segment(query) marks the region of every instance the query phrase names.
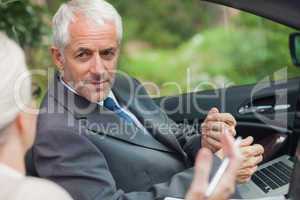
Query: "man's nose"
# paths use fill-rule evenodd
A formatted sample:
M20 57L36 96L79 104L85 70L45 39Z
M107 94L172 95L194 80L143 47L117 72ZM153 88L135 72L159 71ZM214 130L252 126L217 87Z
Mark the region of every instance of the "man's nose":
M90 68L91 73L96 74L103 74L105 71L105 66L103 61L100 56L101 55L96 55L94 59L94 62L92 63L91 70Z

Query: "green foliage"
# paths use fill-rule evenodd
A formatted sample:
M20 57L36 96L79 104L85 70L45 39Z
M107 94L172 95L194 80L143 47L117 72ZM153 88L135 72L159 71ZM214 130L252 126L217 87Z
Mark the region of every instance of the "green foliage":
M15 40L23 47L35 47L40 46L41 41L44 34L48 31L47 27L42 19L43 19L43 15L46 11L45 7L40 7L31 3L29 0L17 0L13 1L3 1L0 5L0 30L6 32L9 36Z
M51 30L50 32L49 20L49 16L47 8L34 4L29 0L12 0L6 1L2 0L2 3L0 3L0 30L6 33L9 37L13 39L24 49L27 59L27 63L31 70L44 69L44 70L51 66L51 60L48 52ZM33 84L37 86L36 88L40 88L41 93L37 97L39 103L47 87L47 77L34 75L33 78Z
M133 0L108 0L117 8L124 20L125 34L126 40L141 40L146 41L156 47L167 48L178 46L182 41L188 39L198 32L199 30L207 27L217 19L219 14L219 7L197 0L190 0L186 1L178 0Z
M233 20L233 24L229 25L226 29L220 28L216 28L208 30L203 33L204 43L192 52L198 52L202 55L200 60L198 61L203 66L210 66L203 70L213 76L220 74L224 75L228 79L235 84L243 84L254 83L282 68L288 67L289 77L300 76L299 70L292 65L289 52L289 46L288 41L289 33L293 32L294 30L258 17L248 14L242 13Z
M127 60L122 62L123 69L136 76L140 77L144 80L154 80L154 78L161 88L164 82L177 80L175 81L183 87L185 92L189 90L187 78L188 76L192 77L191 89L199 85L200 81L209 81L217 85L216 77L221 77L226 82L234 85L253 84L267 76L271 75L270 78L279 79L283 77L272 77L272 73L283 68L287 67L289 78L300 76L300 70L296 68L292 65L289 53L288 40L288 35L294 30L255 16L247 14L241 14L236 16L230 24L225 27L219 26L213 28L207 29L201 33L197 34L190 40L182 44L179 48L172 50L155 50L140 52L134 55L128 56ZM162 91L167 95L171 95L177 93L173 88L169 88ZM197 89L207 89L205 86ZM192 74L188 73L192 70Z

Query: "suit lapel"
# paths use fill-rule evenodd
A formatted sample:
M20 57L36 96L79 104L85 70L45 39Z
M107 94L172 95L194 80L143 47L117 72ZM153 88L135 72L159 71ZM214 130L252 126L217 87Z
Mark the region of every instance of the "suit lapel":
M125 123L114 113L107 109L103 107L99 106L95 111L85 116L87 120L86 123L86 128L95 133L101 134L104 136L109 136L129 143L148 148L158 150L170 152L175 152L160 143L152 137L144 133L143 131L132 124Z
M75 119L80 121L88 130L100 135L110 137L130 143L136 145L152 149L169 152L174 152L174 150L167 147L163 145L152 137L146 134L140 129L133 125L128 124L121 121L119 117L113 112L95 103L90 102L84 98L75 94L67 89L60 81L56 74L54 80L53 88L49 88L50 96L51 96L68 111L71 112Z
M116 97L123 105L128 107L129 110L135 114L135 115L156 139L167 146L172 148L183 155L185 155L183 150L173 132L171 128L176 128L176 124L168 118L166 114L162 112L158 106L154 104L154 103L148 95L144 88L140 85L136 83L133 79L129 77L125 77L122 75L116 79L114 84L113 91ZM139 91L135 90L138 88Z

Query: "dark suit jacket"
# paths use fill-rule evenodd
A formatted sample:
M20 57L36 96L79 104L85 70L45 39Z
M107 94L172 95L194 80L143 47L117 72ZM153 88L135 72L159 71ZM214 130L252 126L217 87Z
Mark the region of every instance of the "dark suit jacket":
M63 86L56 75L53 82L50 86L42 104L38 119L37 136L32 152L33 166L37 176L49 179L59 184L67 190L75 200L130 200L146 200L161 199L167 196L182 198L184 197L193 177L193 160L200 144L200 136L188 134L168 117L151 99L137 80L121 75L117 75L112 89L119 103L126 105L131 112L144 124L150 134L146 134L141 130L122 122L116 114L73 93ZM221 162L215 157L215 167Z

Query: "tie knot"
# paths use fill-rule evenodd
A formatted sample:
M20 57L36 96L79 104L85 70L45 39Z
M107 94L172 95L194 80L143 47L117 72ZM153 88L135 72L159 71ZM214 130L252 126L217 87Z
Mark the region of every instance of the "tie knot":
M120 109L115 102L111 97L107 97L104 101L104 107L114 112L120 110Z
M132 124L134 124L134 122L128 114L124 112L111 97L108 97L104 100L103 105L104 107L115 113L123 120L127 123Z

